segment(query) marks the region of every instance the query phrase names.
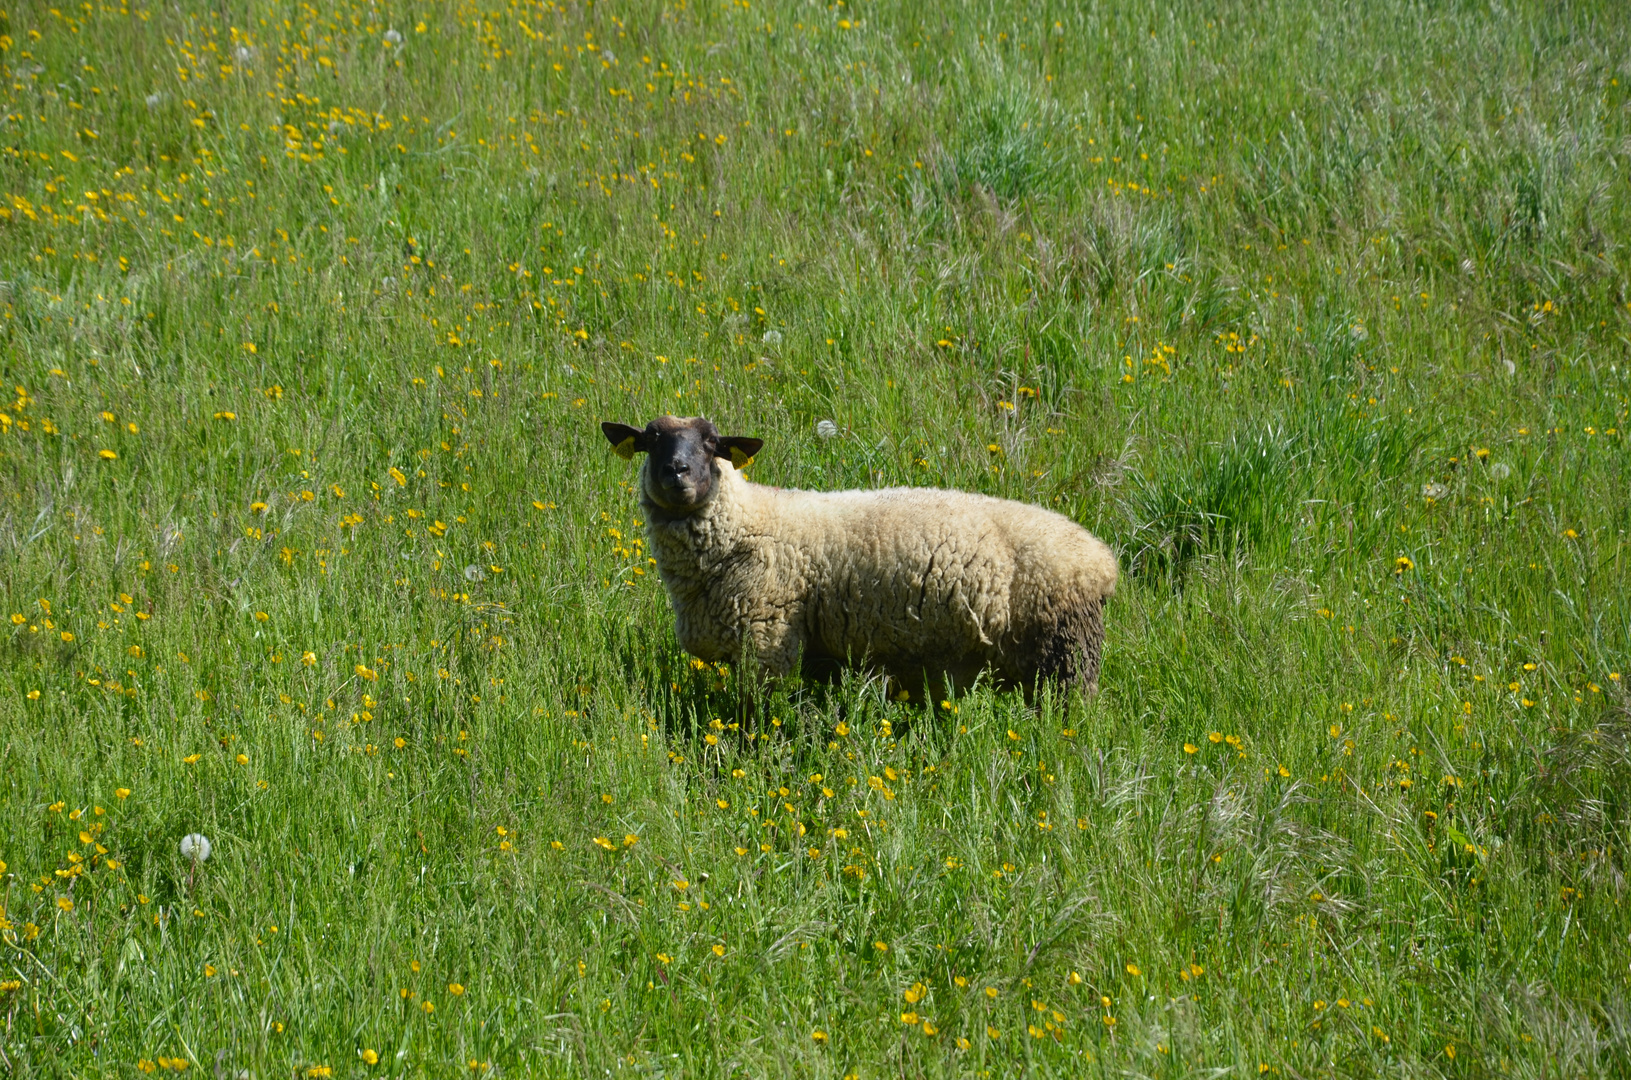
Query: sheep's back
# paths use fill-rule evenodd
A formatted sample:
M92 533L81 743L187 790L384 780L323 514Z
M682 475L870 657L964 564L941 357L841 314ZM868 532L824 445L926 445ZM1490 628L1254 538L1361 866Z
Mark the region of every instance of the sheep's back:
M1102 543L1061 515L1025 504L954 491L898 488L834 493L776 492L777 516L791 525L781 535L796 538L817 587L808 598L809 639L820 651L840 659L869 655L887 662L952 664L997 656L1003 642L1030 635L1029 620L1047 614L1062 596L1104 596L1114 584L1114 559ZM1046 610L1032 614L1039 600Z

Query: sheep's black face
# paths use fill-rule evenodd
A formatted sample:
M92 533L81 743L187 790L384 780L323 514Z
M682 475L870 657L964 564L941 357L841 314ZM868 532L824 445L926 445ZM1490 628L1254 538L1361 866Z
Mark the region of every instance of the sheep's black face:
M659 507L679 513L688 513L705 505L713 495L716 478L714 462L718 457L727 459L740 469L762 446L762 440L740 437L721 437L712 423L704 418L680 418L665 416L652 421L642 430L610 422L602 424L603 433L622 456L630 457L637 452L649 453L649 458L643 471L645 492Z
M714 471L718 434L711 423L701 420L691 424L653 431L655 423L646 429L650 435L647 463L643 473L646 492L654 502L668 510L689 511L703 506L713 494Z

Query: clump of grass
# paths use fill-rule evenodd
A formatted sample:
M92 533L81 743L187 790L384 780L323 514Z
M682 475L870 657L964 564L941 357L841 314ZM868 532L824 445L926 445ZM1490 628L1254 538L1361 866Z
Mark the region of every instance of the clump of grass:
M1177 465L1172 473L1146 480L1129 497L1130 537L1127 560L1133 572L1181 581L1192 559L1207 554L1226 556L1244 548L1285 543L1300 494L1306 489L1308 456L1284 430L1271 428L1248 436L1236 435L1220 446L1206 448L1192 466Z
M1052 99L1037 95L1028 85L999 68L985 80L984 91L963 104L949 166L956 184L977 187L1007 202L1033 194L1044 194L1066 181L1061 172L1065 159L1053 149L1051 141L1057 108Z

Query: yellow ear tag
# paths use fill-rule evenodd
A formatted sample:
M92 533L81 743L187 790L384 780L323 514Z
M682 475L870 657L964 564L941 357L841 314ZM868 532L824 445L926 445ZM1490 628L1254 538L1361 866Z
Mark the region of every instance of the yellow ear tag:
M744 468L751 462L752 458L737 447L733 446L730 449L733 466L739 471Z
M625 460L631 460L635 453L635 437L631 436L614 446L614 451Z

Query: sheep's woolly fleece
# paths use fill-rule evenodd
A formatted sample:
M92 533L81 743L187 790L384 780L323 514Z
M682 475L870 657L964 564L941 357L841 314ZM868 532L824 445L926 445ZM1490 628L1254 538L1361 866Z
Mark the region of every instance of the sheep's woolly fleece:
M740 658L745 630L759 665L771 676L788 672L800 661L869 662L908 686L932 691L926 680L943 674L962 687L988 666L1004 682L1030 689L1042 677L1095 690L1103 637L1103 608L1118 579L1117 561L1105 543L1060 514L1026 504L958 491L907 488L821 493L752 484L725 460L726 444L758 440L720 440L708 420L662 418L646 430L690 425L715 442L702 465L714 473L701 506L676 508L654 475L657 454L643 463L640 480L651 550L675 611L678 640L688 652L709 662Z

